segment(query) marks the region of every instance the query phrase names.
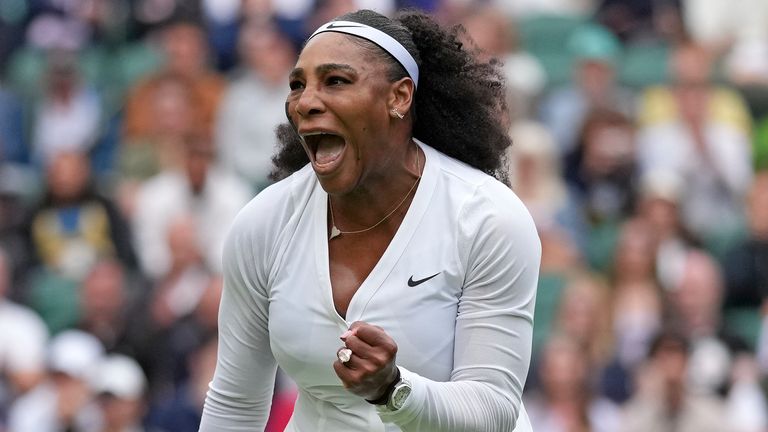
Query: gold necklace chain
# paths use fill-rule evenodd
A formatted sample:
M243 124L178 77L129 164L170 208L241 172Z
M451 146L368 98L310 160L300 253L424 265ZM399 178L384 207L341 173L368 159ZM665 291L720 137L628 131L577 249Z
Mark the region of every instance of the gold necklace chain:
M352 234L357 234L369 231L380 225L396 212L403 204L414 190L421 178L419 159L419 150L417 147L416 164L418 176L416 180L407 193L398 204L379 221L375 224L367 228L354 231L341 231L335 224L332 202L329 196L328 200L331 219L331 230L328 241L343 234L347 235Z

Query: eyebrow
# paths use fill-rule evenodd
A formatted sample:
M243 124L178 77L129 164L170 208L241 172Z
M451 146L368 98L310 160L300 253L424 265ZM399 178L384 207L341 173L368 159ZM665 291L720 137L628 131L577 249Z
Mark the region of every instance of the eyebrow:
M357 70L351 66L347 64L331 63L327 63L316 66L315 70L318 75L323 75L331 72L336 71L342 70L350 73L357 74ZM305 70L302 68L294 68L290 73L288 78L293 79L303 75Z

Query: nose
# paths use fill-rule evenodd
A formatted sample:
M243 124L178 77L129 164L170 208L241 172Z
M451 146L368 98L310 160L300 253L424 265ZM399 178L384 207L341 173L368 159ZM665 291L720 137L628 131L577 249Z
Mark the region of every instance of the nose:
M300 117L307 117L324 111L324 105L317 90L307 86L301 93L296 101L295 110Z

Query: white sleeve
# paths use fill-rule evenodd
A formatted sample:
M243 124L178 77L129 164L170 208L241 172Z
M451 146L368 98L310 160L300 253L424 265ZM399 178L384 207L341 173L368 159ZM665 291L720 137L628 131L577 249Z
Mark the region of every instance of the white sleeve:
M460 217L459 250L466 267L465 283L459 302L455 333L454 366L450 382L435 382L402 368L403 376L412 382L412 393L402 408L394 413L380 407L379 415L383 421L395 423L404 431L513 431L520 413L522 394L530 363L534 307L541 252L541 245L532 219L520 200L500 183L491 182L485 184L474 198L467 203Z
M720 178L730 193L737 197L743 197L752 182L752 162L751 145L749 137L731 128L719 125L709 127L708 132L712 137L708 141L708 148L713 169Z
M260 431L264 429L270 410L277 366L270 347L268 328L267 270L269 266L268 240L254 231L267 233L268 229L250 229L261 222L254 211L243 211L237 218L225 244L223 256L224 286L219 313L219 338L217 366L205 401L200 428L200 432L243 431Z

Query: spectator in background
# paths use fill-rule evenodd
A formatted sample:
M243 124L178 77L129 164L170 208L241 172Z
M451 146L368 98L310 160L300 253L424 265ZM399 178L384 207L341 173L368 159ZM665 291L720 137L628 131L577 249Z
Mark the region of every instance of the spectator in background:
M619 229L617 241L610 262L610 266L606 271L610 278L611 290L611 330L614 340L612 357L601 376L601 388L605 395L618 402L625 402L632 392L631 374L643 361L646 355L652 338L662 327L665 305L661 290L656 278L656 263L657 239L652 227L647 221L634 217L623 223Z
M111 259L101 259L90 268L79 288L79 320L77 328L96 336L108 352L117 352L140 358L153 349L147 343L145 312L147 292L137 282L135 277L119 261Z
M518 0L514 1L502 0L491 0L490 2L506 12L507 15L521 17L539 15L584 16L588 15L594 8L598 0ZM468 2L464 0L443 0L442 3L446 4L457 3L462 4Z
M719 54L726 52L729 48L742 42L767 37L766 30L768 28L768 4L761 0L735 0L728 2L719 2L711 3L694 0L680 0L687 31L693 41L706 47L710 51Z
M116 258L129 267L136 265L129 229L122 217L109 199L97 193L91 177L88 159L84 153L77 151L68 151L53 155L46 169L47 192L42 202L29 219L29 240L33 249L45 270L79 280L83 278L90 267L99 258Z
M136 361L129 357L118 354L112 354L105 357L96 369L93 387L101 413L102 424L98 432L144 432L143 421L147 408L147 403L145 399L147 387L147 381L144 373Z
M562 294L559 307L554 326L553 334L559 334L569 338L581 346L586 356L587 365L591 371L599 373L612 359L614 344L612 321L611 299L608 285L597 275L586 273L577 273L570 278Z
M657 244L654 254L655 266L655 276L660 287L670 290L676 282L677 274L686 254L689 249L701 247L694 235L690 233L681 218L680 207L683 191L683 185L681 180L676 174L666 171L651 171L644 174L641 179L635 211L636 216L649 225Z
M46 380L14 402L9 413L9 430L15 432L56 432L64 430L80 432L98 432L101 422L100 412L94 401L94 392L90 385L93 373L103 358L104 350L96 338L84 332L73 330L69 330L59 334L52 340L48 350L48 372Z
M23 306L10 301L6 297L10 290L12 281L10 265L6 251L0 248L0 330L0 388L0 430L5 430L7 410L14 399L24 394L39 384L45 375L45 349L48 338L48 332L42 320L31 310Z
M509 147L507 151L511 187L522 200L531 214L540 233L544 231L555 231L567 237L583 251L585 222L584 215L573 193L561 176L561 162L553 136L544 126L534 121L523 120L514 123L510 129L510 135L514 145Z
M750 115L745 102L737 92L726 86L719 85L714 81L713 72L714 55L703 46L692 42L684 42L677 45L671 54L668 67L671 81L668 85L653 86L644 90L641 96L637 118L641 127L650 127L674 121L706 121L705 124L723 125L740 133L748 133L752 126ZM695 95L699 98L695 101L700 105L692 104ZM691 110L698 107L698 111Z
M616 37L603 27L595 24L586 24L576 30L570 39L567 48L573 57L573 73L572 82L567 86L556 89L544 97L540 106L540 117L544 124L554 133L561 154L565 155L573 151L578 141L578 136L589 113L595 110L605 110L616 111L632 119L635 107L634 93L620 86L617 80L616 71L623 50Z
M691 391L701 394L724 397L727 405L726 424L739 426L738 431L763 431L768 423L765 415L742 416L757 406L766 407L766 399L760 388L754 355L749 351L747 345L722 318L723 281L718 263L701 251L693 251L688 253L678 284L670 294L670 322L681 330L690 343L690 355L688 361L688 385Z
M221 275L212 275L205 280L205 285L193 310L178 319L170 330L168 338L170 342L174 357L179 358L179 364L174 368L177 378L186 379L189 374L188 364L184 364L190 355L209 340L217 335L218 327L218 312L222 291L223 281Z
M508 94L508 107L513 119L528 117L532 114L532 107L543 90L546 83L546 74L543 68L536 58L527 53L519 46L515 32L515 24L503 13L499 7L490 5L470 7L468 14L462 18L461 22L470 40L482 51L478 54L483 62L495 58L503 64L502 70L506 81L506 90Z
M608 28L622 40L627 43L641 43L651 41L676 41L681 39L685 33L682 17L681 0L601 0L595 11L596 19Z
M717 87L710 78L711 60L708 53L698 46L686 43L673 52L670 62L675 83L669 88L651 88L645 92L640 120L644 125L638 136L638 155L641 172L646 173L652 171L668 171L681 178L687 189L681 200L681 211L685 225L706 244L717 239L721 241L738 229L741 223L741 202L751 181L752 169L750 134L750 120L743 101L733 91Z
M609 272L611 276L613 296L612 303L613 329L616 339L615 353L619 364L626 371L632 370L639 365L647 353L652 337L660 330L664 316L664 305L660 287L657 282L656 271L656 261L657 239L653 228L647 221L634 217L622 225L617 243L611 268Z
M48 55L43 95L36 108L32 134L32 147L33 157L39 165L46 166L56 154L65 151L76 151L86 153L93 147L100 133L103 114L101 100L95 89L85 83L78 70L76 54L70 52L54 51Z
M598 109L587 113L576 141L576 145L566 158L565 179L574 190L592 229L596 230L614 225L631 214L635 198L637 184L637 175L635 139L635 127L630 119L617 111Z
M768 293L768 171L764 171L756 175L747 196L746 211L748 230L747 236L730 250L724 261L724 270L726 285L725 305L730 306L757 308L764 304Z
M22 100L12 91L5 86L0 79L0 165L4 165L9 163L18 164L27 164L29 161L29 151L24 130L24 124L25 118Z
M197 234L199 223L192 214L180 214L169 222L167 232L167 244L170 254L170 265L168 269L157 282L152 292L152 313L155 323L162 328L170 327L179 319L191 313L197 305L205 291L210 274Z
M183 169L168 169L144 182L138 191L133 221L135 232L135 242L144 274L154 280L160 280L171 271L171 254L167 240L170 223L182 214L195 215L195 240L207 268L213 271L220 271L223 242L229 223L241 208L252 196L250 189L243 181L229 172L221 169L216 162L216 151L208 135L188 135L184 141Z
M527 393L525 403L531 420L532 430L539 432L576 432L580 431L603 432L614 432L620 427L620 412L618 407L595 393L595 381L590 364L589 355L580 344L569 337L561 334L554 334L547 342L542 354L538 375L541 386L536 392Z
M681 432L718 432L729 430L723 401L709 394L697 394L688 386L687 377L690 356L688 340L680 334L667 331L656 336L652 342L646 364L637 376L637 391L631 400L627 403L619 430L623 432L639 432L671 430Z
M162 50L165 56L165 64L163 68L139 82L130 91L125 105L124 138L129 141L141 138L152 133L154 112L146 109L155 96L155 81L160 80L169 74L184 77L189 83L197 101L196 105L201 111L200 125L203 132L210 132L214 121L216 111L226 82L209 66L208 50L203 29L198 24L191 21L176 20L171 22L161 30L160 38Z
M225 93L217 115L216 132L216 142L222 165L247 180L257 191L269 184L268 176L272 166L271 157L274 152L276 143L275 128L285 120L284 103L289 91L287 76L295 61L296 53L289 40L276 28L269 25L253 23L245 23L241 29L239 47L242 69L239 76L230 83Z
M148 91L146 105L141 108L149 115L147 129L140 135L125 139L120 146L118 157L118 165L119 177L117 191L117 199L124 214L129 218L133 216L137 190L143 182L165 170L182 169L184 155L184 141L186 137L201 130L203 115L199 98L190 81L181 75L169 72L155 76L153 81L147 85Z
M148 426L153 430L161 432L192 431L197 430L200 424L205 397L216 366L218 339L214 337L208 340L197 348L188 358L190 375L178 388L176 392L168 398L158 400L149 415L147 421Z
M142 338L137 340L141 360L151 381L150 392L153 397L166 398L175 391L181 380L188 376L187 357L200 344L202 339L217 331L217 323L210 313L212 308L217 311L220 289L204 261L196 233L198 229L197 221L191 215L183 214L170 221L167 238L171 256L170 270L154 283L152 290L142 312L145 320L141 333Z
M33 258L24 230L30 210L28 201L30 195L34 194L38 187L37 178L32 170L18 170L9 164L0 163L0 247L13 252L12 256L8 257L8 265L14 275L14 283L19 283L19 287L14 285L12 293L7 294L14 298L18 298L20 287L23 283L32 264Z

